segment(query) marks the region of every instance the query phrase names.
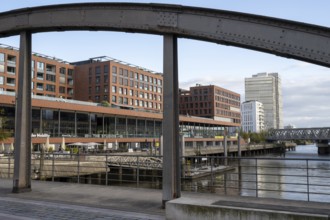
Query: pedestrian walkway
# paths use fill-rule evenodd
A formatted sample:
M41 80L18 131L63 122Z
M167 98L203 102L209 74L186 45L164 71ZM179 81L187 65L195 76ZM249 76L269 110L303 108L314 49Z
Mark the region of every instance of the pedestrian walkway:
M109 187L96 185L89 185L53 182L32 181L32 191L18 194L11 193L12 187L12 180L6 179L0 179L0 219L20 220L43 219L77 219L81 220L94 219L117 219L121 220L136 219L165 219L165 212L161 207L161 190L117 187L113 186Z

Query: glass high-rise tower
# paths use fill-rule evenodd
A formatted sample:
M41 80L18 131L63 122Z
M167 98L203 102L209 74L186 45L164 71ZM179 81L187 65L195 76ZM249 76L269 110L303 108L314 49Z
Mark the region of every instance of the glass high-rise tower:
M283 128L282 115L282 107L283 109L281 86L281 81L280 77L278 73L258 73L249 78L245 78L245 101L249 101L254 100L261 102L264 106L264 112L265 116L264 121L265 129L273 128L278 129Z

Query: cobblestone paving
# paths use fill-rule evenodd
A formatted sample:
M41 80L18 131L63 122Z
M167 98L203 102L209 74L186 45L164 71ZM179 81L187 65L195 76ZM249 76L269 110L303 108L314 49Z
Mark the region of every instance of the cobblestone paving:
M67 219L74 220L72 219L87 220L110 220L114 219L119 220L125 220L156 219L165 219L165 216L150 215L146 214L129 212L114 210L105 209L82 206L55 203L38 201L17 199L15 198L4 197L0 199L0 219L6 219L29 220L33 219L52 220L63 220Z

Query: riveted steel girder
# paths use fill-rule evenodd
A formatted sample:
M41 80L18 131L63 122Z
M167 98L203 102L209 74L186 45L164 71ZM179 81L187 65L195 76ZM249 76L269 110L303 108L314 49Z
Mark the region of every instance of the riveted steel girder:
M299 129L273 129L269 131L266 138L268 140L277 141L296 140L316 140L314 141L330 140L330 128L301 128Z
M16 35L23 31L38 32L76 30L105 30L146 33L163 35L170 34L179 37L195 39L246 48L304 61L330 67L330 29L325 27L262 16L219 10L175 5L124 3L86 3L78 4L56 5L22 9L0 13L0 37Z

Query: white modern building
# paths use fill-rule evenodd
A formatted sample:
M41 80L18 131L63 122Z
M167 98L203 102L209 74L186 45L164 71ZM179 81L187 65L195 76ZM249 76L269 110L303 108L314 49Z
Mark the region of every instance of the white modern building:
M259 132L264 130L264 108L262 103L257 101L247 101L242 103L241 107L242 121L241 125L244 132L254 132L259 133Z
M263 104L265 117L264 123L265 129L276 128L274 129L279 129L283 128L282 115L282 111L283 105L282 100L281 81L280 77L278 73L259 73L254 75L250 78L245 78L245 101L250 101L255 100L260 102Z

